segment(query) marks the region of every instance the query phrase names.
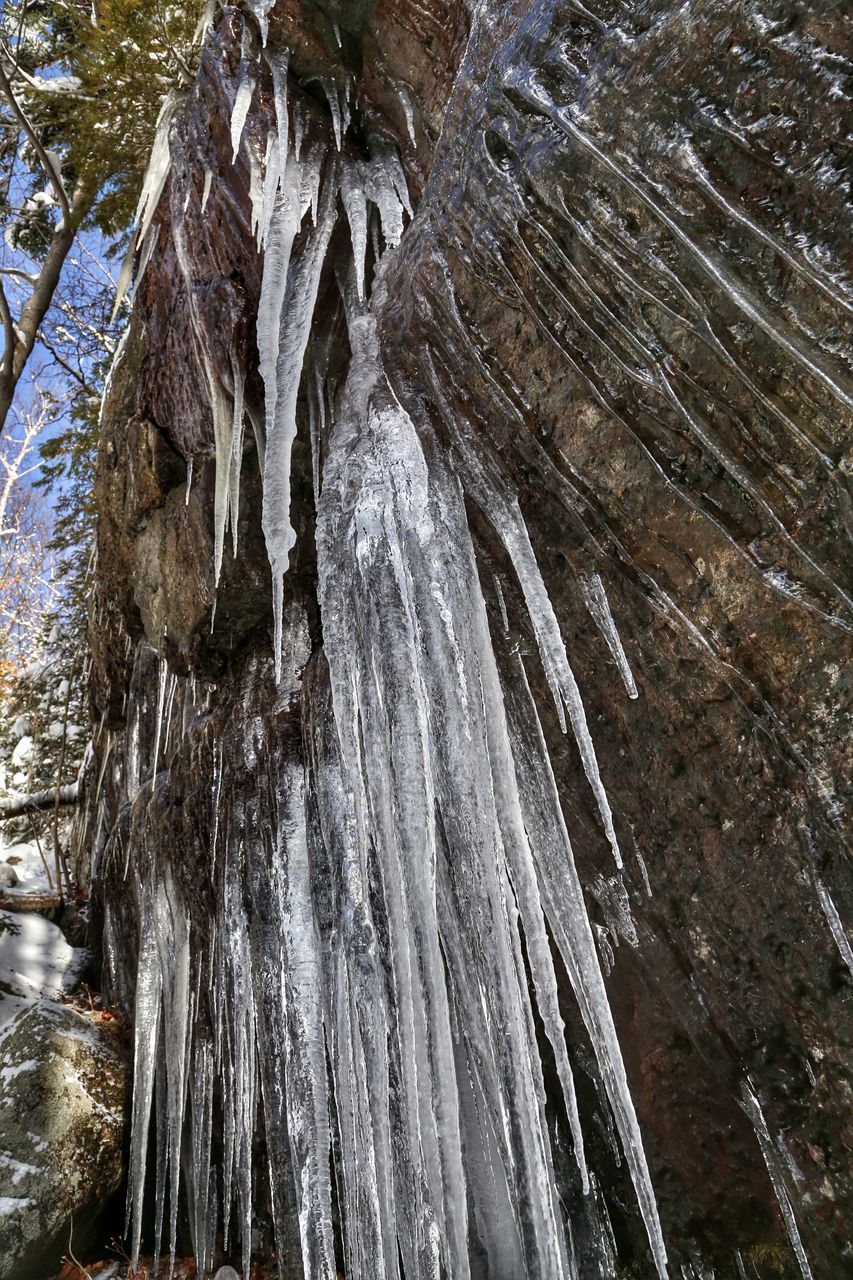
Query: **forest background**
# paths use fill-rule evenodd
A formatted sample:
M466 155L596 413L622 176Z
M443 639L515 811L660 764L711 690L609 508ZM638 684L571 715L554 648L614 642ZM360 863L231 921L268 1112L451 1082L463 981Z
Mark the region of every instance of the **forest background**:
M136 206L164 96L191 83L204 8L200 3L166 4L159 0L5 0L0 15L0 320L3 342L0 364L0 854L18 846L38 855L49 889L60 901L75 895L65 859L67 805L74 800L88 736L86 636L90 582L96 553L93 489L100 403L108 370L127 323L130 300L120 292L134 255Z

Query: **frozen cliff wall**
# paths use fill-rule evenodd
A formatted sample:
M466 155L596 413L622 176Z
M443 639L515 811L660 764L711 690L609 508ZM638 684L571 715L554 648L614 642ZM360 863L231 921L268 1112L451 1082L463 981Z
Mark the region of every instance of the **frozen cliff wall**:
M184 1147L193 1241L202 1265L224 1241L236 1260L271 1217L282 1274L541 1276L675 1273L841 1278L851 1266L850 876L842 840L845 666L849 651L849 288L841 129L846 64L833 9L747 4L383 3L361 6L257 2L216 13L195 89L171 111L138 269L134 321L105 403L99 481L99 594L93 618L96 747L89 829L112 981L138 1013L134 1152L137 1228L149 1110L165 1241Z

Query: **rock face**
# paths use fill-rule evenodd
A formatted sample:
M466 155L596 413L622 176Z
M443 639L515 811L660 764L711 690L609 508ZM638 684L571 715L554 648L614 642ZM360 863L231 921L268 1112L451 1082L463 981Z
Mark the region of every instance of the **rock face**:
M298 537L284 596L291 646L278 689L271 671L270 571L262 533L259 446L244 443L238 543L214 591L215 428L204 357L233 391L233 365L241 368L249 414L264 419L256 330L262 279L250 197L275 113L274 87L256 19L268 22L268 49L288 49L291 126L335 154L329 90L353 104L342 155L368 156L377 136L399 154L415 211L397 247L369 266L382 370L427 446L459 478L509 720L530 718L510 674L522 654L569 830L674 1275L845 1277L853 1266L850 922L853 894L842 836L850 633L849 562L850 286L844 263L850 227L842 165L843 53L834 8L712 0L690 5L532 0L337 5L260 2L221 12L206 39L197 83L173 122L171 179L157 212L158 248L139 286L130 336L107 395L99 469L99 595L93 618L98 860L95 871L113 980L131 1002L151 867L168 865L196 939L208 939L224 912L222 831L244 840L261 867L274 780L324 751L333 625L317 575L315 486L331 474L332 426L355 412L353 383L343 392L353 340L337 301L353 248L342 209L330 239L297 417L291 513ZM561 1005L600 1214L578 1262L579 1275L653 1275L648 1245L600 1086L600 1067L561 965ZM520 512L578 682L625 866L617 870L573 736L562 733L519 558L516 512ZM557 1185L571 1216L581 1202L552 1057L539 1026ZM283 1222L297 1211L283 1171L272 1192L280 1266L302 1272ZM231 110L245 75L255 83L238 157L232 163ZM246 873L247 930L262 921L270 891ZM312 852L318 931L337 909ZM261 1079L268 1100L283 1064L261 1052ZM287 1018L272 997L265 986L257 1020ZM377 628L393 631L398 615L377 609ZM288 1146L285 1118L266 1143ZM257 1193L256 1227L268 1208Z
M71 1241L74 1252L85 1250L92 1224L121 1183L126 1061L110 1035L77 1010L43 1000L25 1005L0 1031L0 1275L6 1280L35 1280L56 1269Z

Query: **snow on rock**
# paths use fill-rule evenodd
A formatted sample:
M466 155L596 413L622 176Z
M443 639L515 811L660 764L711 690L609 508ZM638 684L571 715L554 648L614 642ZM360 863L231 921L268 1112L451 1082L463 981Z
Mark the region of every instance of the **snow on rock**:
M29 763L32 758L34 744L33 739L30 735L26 734L17 743L12 753L11 761L13 766L19 769Z
M75 1248L85 1249L87 1233L101 1206L116 1191L121 1175L125 1061L115 1032L99 1025L77 1010L47 1001L17 1002L12 1018L0 1029L0 1280L11 1280L25 1274L47 1274L56 1269L67 1246L72 1218Z

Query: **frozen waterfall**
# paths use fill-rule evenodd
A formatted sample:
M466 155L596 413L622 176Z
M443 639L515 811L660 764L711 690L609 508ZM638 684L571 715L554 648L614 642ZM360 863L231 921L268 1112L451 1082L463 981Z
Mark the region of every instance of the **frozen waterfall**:
M379 132L349 127L360 114L349 81L322 80L326 130L294 102L288 53L244 40L226 128L230 154L245 161L252 234L263 257L257 324L257 401L236 338L224 363L212 344L183 211L192 197L210 207L212 170L191 190L185 167L173 173L168 205L176 263L186 290L189 328L214 427L213 584L237 539L245 418L253 426L264 490L260 523L271 570L274 680L265 671L267 706L249 708L238 751L226 743L211 691L159 668L156 699L139 693L126 735L122 800L130 817L105 846L102 874L123 883L133 911L106 901L106 952L114 989L135 1003L135 1066L128 1216L134 1267L142 1249L146 1182L153 1188L154 1252L174 1251L183 1195L200 1275L212 1267L219 1243L249 1276L258 1180L267 1179L279 1259L300 1253L306 1280L456 1280L605 1280L616 1275L613 1241L575 1080L579 1055L564 1026L567 1003L584 1034L582 1060L606 1119L616 1161L624 1160L655 1273L668 1276L667 1252L644 1144L543 722L554 716L582 781L613 877L605 883L623 934L637 943L625 882L626 826L611 806L579 666L567 649L514 486L460 405L446 402L426 352L418 393L385 363L379 311L389 267L417 217L397 151ZM180 151L180 105L170 97L161 114L139 212L137 280L163 232L154 215ZM191 721L202 726L192 746L210 783L187 799L187 846L156 838L168 759ZM576 583L620 699L641 696L600 571L592 561ZM750 1086L741 1103L756 1131L803 1276L811 1274L769 1130ZM528 653L512 630L500 577L479 553L472 508L494 534L515 606L534 640ZM314 503L308 522L296 519L295 454L310 444ZM290 589L300 528L310 530L312 606ZM817 882L832 933L846 962L851 952L828 891ZM274 118L260 138L250 108L266 92ZM396 90L414 144L413 104L403 85ZM553 107L556 122L590 148L578 125ZM272 5L254 0L265 42ZM345 350L338 380L327 375L336 350ZM559 1159L573 1181L569 1198L557 1175Z

